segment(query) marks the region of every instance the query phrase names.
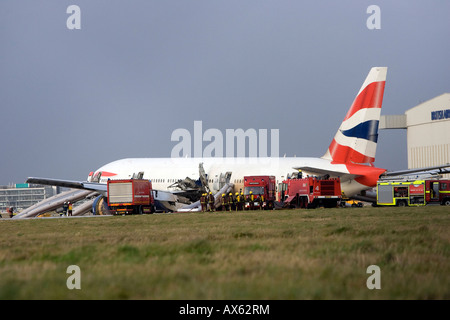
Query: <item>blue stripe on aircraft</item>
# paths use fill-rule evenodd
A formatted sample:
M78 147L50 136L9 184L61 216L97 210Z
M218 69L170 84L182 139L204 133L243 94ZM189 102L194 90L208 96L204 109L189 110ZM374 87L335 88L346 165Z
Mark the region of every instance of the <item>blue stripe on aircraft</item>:
M358 138L367 140L372 141L376 143L377 142L378 134L378 129L379 121L375 120L371 120L359 124L356 126L352 128L347 130L341 131L345 136L350 137Z

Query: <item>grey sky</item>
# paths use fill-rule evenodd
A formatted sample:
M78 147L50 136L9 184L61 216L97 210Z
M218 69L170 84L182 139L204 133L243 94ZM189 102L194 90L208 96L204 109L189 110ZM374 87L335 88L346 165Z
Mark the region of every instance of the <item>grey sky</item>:
M171 132L180 127L193 132L194 120L203 120L203 128L232 129L280 129L280 155L319 156L324 154L370 68L374 66L388 66L388 71L382 114L401 114L420 103L450 90L450 34L450 1L367 1L203 0L113 1L52 0L42 1L0 0L0 81L1 139L0 184L21 183L29 176L83 180L88 173L111 161L128 157L169 157L176 143L171 141ZM380 131L375 165L392 170L407 168L406 131ZM369 30L366 26L367 6L377 4L381 10L381 30ZM73 3L81 8L81 30L68 30L66 8Z

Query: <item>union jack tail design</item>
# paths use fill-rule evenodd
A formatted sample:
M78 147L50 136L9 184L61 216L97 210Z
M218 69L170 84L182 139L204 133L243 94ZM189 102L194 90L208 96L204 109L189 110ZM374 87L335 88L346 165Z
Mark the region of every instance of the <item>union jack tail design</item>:
M375 161L378 133L378 128L386 78L387 71L387 67L374 67L370 71L348 112L323 158L331 161L334 163L344 163L371 164Z

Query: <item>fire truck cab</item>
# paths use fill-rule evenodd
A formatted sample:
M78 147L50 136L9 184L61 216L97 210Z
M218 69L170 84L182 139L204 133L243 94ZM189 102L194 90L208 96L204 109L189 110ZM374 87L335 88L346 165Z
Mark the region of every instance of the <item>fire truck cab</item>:
M244 209L246 210L263 209L267 209L271 210L274 209L274 202L276 198L275 190L276 186L276 180L275 176L244 176L244 194L245 198Z

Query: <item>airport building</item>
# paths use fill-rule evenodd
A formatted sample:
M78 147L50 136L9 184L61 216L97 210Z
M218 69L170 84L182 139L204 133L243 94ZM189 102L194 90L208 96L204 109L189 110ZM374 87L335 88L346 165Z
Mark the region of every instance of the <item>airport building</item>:
M408 169L412 169L433 166L444 165L450 163L450 93L445 93L420 104L406 111L404 115L393 115L381 116L379 129L407 129L407 143ZM450 174L445 174L444 178L450 178Z
M0 186L0 212L5 213L7 208L13 207L16 213L54 195L58 192L57 187L47 186L32 185L24 183L25 184L17 184L10 186Z

